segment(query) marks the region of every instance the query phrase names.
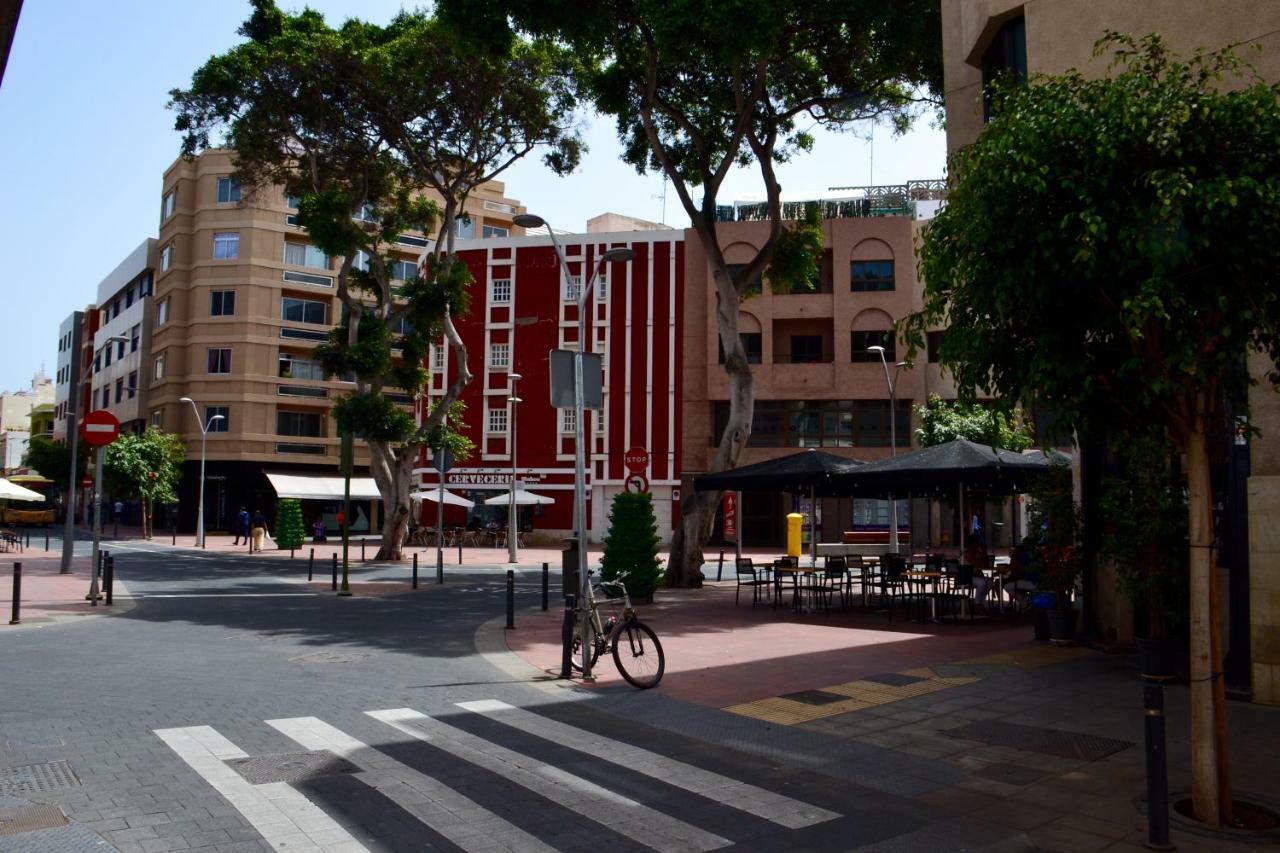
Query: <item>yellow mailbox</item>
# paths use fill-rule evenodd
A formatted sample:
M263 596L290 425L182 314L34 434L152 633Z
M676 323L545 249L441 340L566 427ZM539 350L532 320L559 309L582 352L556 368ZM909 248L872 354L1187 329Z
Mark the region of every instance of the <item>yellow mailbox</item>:
M788 556L798 558L802 551L802 531L805 517L799 513L790 513L786 516L787 522L787 543L786 552Z

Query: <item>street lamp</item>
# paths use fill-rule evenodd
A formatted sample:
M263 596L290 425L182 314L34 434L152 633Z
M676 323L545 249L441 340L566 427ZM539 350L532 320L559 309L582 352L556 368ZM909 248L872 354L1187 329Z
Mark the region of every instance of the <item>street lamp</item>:
M211 416L206 423L201 419L199 410L194 400L189 397L182 397L178 401L190 404L197 418L197 422L201 429L201 456L196 547L204 548L205 544L204 509L206 446L207 433L213 422L226 419L220 414Z
M517 384L522 377L519 373L508 373L510 395L506 400L511 404L512 414L510 427L511 465L511 478L509 504L507 537L508 543L508 561L515 564L518 560L518 515L516 498L517 484L517 437L518 404L522 402L517 393ZM514 362L514 353L510 356Z
M868 346L867 351L877 353L883 367L886 381L890 395L890 419L891 455L896 457L896 390L899 373L903 367L909 367L909 363L904 361L896 363L892 380L889 375L885 348L881 345ZM897 505L895 495L890 494L890 528L891 552L897 554L899 549L898 532Z
M64 530L63 545L60 567L60 574L70 573L74 549L74 514L77 485L78 439L77 416L84 385L96 374L95 364L100 353L113 343L130 341L125 336L116 335L108 338L102 345L93 351L89 365L68 400L67 427L70 455L70 469ZM91 572L91 600L96 601L96 590L98 541L95 535L93 570ZM100 506L95 506L95 513L100 512ZM94 529L100 532L100 525ZM100 495L94 499L100 501ZM92 410L92 399L89 406Z
M592 629L588 604L590 583L587 571L587 521L585 513L585 428L583 388L583 353L588 343L586 337L586 312L592 286L600 269L607 263L628 262L634 257L634 251L629 248L619 247L604 251L580 290L578 301L578 345L574 355L575 419L574 427L575 447L575 498L574 502L575 532L578 545L579 607L583 681L593 681L591 670ZM525 213L513 217L513 224L526 229L546 226L554 250L559 260L562 284L567 282L568 262L553 230L541 216Z

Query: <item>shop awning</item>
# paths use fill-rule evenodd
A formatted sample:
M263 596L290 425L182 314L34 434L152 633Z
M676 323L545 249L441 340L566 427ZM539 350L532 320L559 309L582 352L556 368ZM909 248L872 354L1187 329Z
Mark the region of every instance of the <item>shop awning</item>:
M461 506L469 509L475 506L474 502L446 489L444 493L444 504L449 505ZM410 499L417 501L425 500L433 502L439 502L441 490L437 489L424 489L410 493Z
M554 498L522 489L517 489L515 493L515 502L519 505L548 505L556 503ZM506 491L499 495L485 500L484 505L497 506L508 505L511 498L510 492Z
M45 500L45 496L37 492L13 483L6 479L0 477L0 499L8 500L36 502Z
M344 498L344 478L276 473L265 473L279 498L289 498L340 501ZM352 477L350 483L350 497L354 500L376 500L381 498L373 477Z

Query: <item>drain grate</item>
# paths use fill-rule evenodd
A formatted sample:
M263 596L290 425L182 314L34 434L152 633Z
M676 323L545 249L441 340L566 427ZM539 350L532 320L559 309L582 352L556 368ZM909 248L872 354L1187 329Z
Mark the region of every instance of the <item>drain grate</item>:
M780 698L786 699L809 705L820 706L848 700L848 696L842 695L821 690L805 690L782 695Z
M1005 722L981 721L945 731L949 736L997 746L1006 746L1011 748L1064 758L1094 762L1133 746L1133 742L1058 730L1028 726Z
M9 836L32 831L66 826L69 822L58 806L47 804L30 804L14 807L0 808L0 837Z
M252 784L263 784L277 782L295 783L319 777L359 772L356 766L328 751L313 751L307 752L270 755L228 760L226 763Z
M77 786L81 784L66 760L4 768L0 768L0 794L22 794L47 791Z
M891 686L905 686L928 680L920 677L908 675L900 673L883 673L862 678L861 680Z

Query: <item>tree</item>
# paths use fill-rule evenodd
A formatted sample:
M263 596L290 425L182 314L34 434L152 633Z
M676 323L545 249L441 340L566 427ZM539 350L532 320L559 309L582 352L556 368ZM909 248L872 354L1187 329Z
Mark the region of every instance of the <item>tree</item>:
M70 454L69 444L55 442L46 435L32 436L23 457L23 465L32 468L61 487L69 482L70 466L69 458ZM77 480L87 472L89 449L81 445L77 469Z
M610 524L601 559L601 578L607 581L624 572L628 573L624 580L628 593L633 599L648 600L662 579L662 561L657 557L660 543L651 495L646 493L621 492L614 497L609 516Z
M277 503L276 524L276 539L277 547L282 550L291 550L301 547L305 539L305 533L300 501L296 499L282 499Z
M508 17L525 32L554 35L573 46L582 63L579 80L599 111L615 118L626 161L640 171L659 170L671 181L709 262L718 303L717 326L730 386L729 415L709 470L718 472L735 466L751 432L754 401L752 374L738 332L738 305L763 273L776 288L814 279L823 238L815 214L785 229L775 165L811 148L810 126L843 126L859 120L886 120L904 128L921 86L941 91L941 25L937 0L852 3L829 0L702 0L676 4L654 0L582 4L571 0L443 0L441 13L463 21L499 48L511 39ZM732 270L723 255L719 234L721 185L734 167L755 165L767 200L768 236L748 262ZM721 493L688 493L681 502L682 518L674 536L666 583L677 586L700 586L703 546L710 535Z
M936 395L930 395L927 404L914 407L921 426L916 431L918 442L923 448L959 439L963 439L991 446L1020 452L1034 445L1034 431L1030 423L1022 421L996 407L973 402L945 402Z
M1166 429L1173 449L1185 455L1189 552L1193 801L1196 817L1215 824L1230 817L1221 641L1218 636L1208 449L1209 436L1225 432L1224 404L1239 412L1247 407L1246 357L1254 350L1267 354L1273 384L1280 331L1280 179L1280 87L1262 84L1231 52L1197 53L1186 61L1171 56L1158 35L1139 39L1108 32L1095 52L1116 51L1111 77L1089 81L1076 71L998 90L993 103L995 116L975 143L952 156L948 205L925 230L921 267L926 286L923 307L906 326L913 349L922 346L925 330L947 325L939 355L962 389L985 389L1011 401L1042 400L1057 410L1065 427L1084 433L1112 422L1147 423ZM1230 75L1236 88L1223 90L1223 75Z
M384 27L353 20L334 30L313 10L286 15L270 0L253 0L253 12L239 32L248 40L198 69L188 90L173 90L172 101L186 156L209 146L211 133L220 129L235 152L237 176L250 193L279 186L300 199L298 219L318 248L341 259L336 292L343 305L343 321L316 353L329 372L355 376L355 390L334 405L339 430L362 438L369 448L371 473L385 506L379 559L401 559L410 508L411 473L429 434L441 429L454 401L471 380L465 348L452 319L466 313L470 274L453 256L455 222L472 190L539 145L549 147L548 164L560 172L576 165L579 143L570 126L574 100L563 75L564 54L541 42L515 42L504 52L475 56L461 52L456 34L445 24L420 12L402 12ZM421 425L385 392L422 397L427 377L423 364L429 345L442 337L457 350L458 375ZM414 270L406 270L392 251L401 232L416 228L432 234L437 225L441 232ZM439 205L423 195L431 189L440 197Z
M150 539L153 534L152 515L156 505L177 501L176 488L181 479L181 467L185 457L185 447L177 435L153 427L140 434L124 433L106 447L104 458L104 485L110 495L142 501L143 537Z

